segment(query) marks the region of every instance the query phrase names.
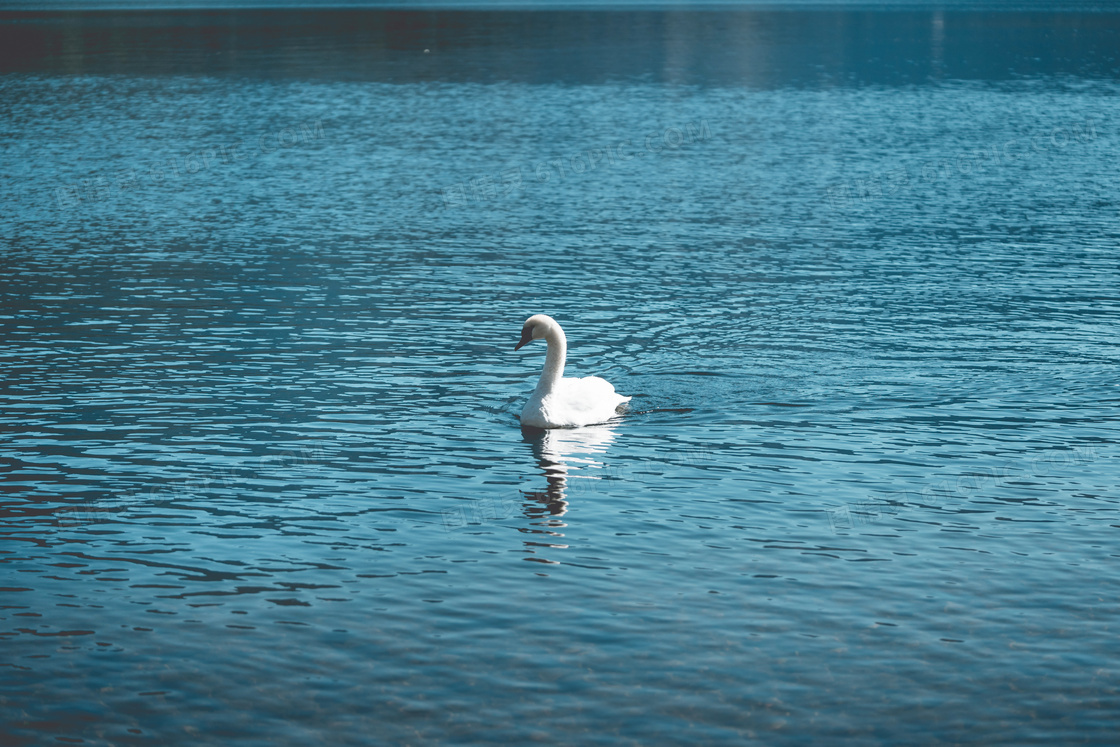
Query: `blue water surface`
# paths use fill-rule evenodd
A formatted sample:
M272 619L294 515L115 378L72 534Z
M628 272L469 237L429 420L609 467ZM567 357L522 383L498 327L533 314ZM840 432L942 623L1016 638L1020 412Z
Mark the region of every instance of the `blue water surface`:
M1117 420L1120 301L1120 13L1023 11L232 11L0 13L0 366L0 586L0 730L7 744L123 745L1113 743L1120 721ZM525 317L552 314L569 336L569 375L602 375L633 400L628 413L604 426L523 432L516 417L544 362L541 343L513 353Z

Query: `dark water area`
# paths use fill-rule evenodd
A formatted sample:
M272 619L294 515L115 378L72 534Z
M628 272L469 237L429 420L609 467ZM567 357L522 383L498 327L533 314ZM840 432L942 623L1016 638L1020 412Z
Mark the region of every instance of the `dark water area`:
M591 84L627 81L698 86L804 87L862 84L905 85L940 79L1009 80L1038 75L1075 75L1111 79L1120 75L1120 13L1080 12L978 12L963 10L824 11L758 10L682 11L650 10L543 10L525 13L494 10L244 10L6 13L0 26L0 71L23 72L146 75L196 74L285 79L325 79L401 83L442 82Z
M1113 744L1120 725L1120 446L1120 131L1120 13L973 8L940 10L265 10L0 13L0 742L6 745L729 744ZM569 336L568 376L603 375L632 403L607 424L543 432L521 429L517 416L544 362L540 343L512 352L526 316L552 314Z

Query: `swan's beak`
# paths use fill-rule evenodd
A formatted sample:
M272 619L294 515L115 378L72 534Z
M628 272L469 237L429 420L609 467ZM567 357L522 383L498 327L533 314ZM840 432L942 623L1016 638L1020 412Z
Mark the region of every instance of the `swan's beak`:
M519 342L514 348L515 352L525 345L532 341L532 333L530 328L524 328L522 332L521 338Z

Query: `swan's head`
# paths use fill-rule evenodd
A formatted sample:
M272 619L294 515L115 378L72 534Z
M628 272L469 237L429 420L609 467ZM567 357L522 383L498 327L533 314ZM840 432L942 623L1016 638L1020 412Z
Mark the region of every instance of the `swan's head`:
M558 326L552 318L546 315L538 314L527 319L523 326L520 341L515 347L515 351L519 349L533 340L544 339L548 333L553 327Z

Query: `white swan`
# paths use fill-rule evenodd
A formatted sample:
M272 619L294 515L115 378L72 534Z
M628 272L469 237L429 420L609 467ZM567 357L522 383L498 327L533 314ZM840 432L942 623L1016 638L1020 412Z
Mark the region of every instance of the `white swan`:
M632 398L618 394L610 383L600 377L562 378L566 357L566 337L558 322L546 315L533 315L524 324L520 340L515 351L534 340L545 339L547 346L544 368L537 385L521 413L521 424L541 428L551 428L588 425L605 422L614 415L619 407Z

